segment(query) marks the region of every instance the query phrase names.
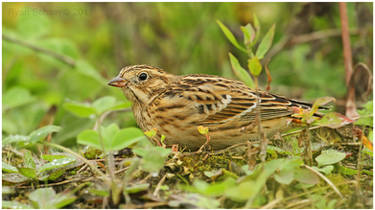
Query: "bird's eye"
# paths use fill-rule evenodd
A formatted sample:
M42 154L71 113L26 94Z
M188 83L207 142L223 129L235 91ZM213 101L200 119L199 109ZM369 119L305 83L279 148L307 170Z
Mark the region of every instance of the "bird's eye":
M140 81L143 81L147 79L148 77L147 73L144 73L144 72L140 74L139 75L138 77Z

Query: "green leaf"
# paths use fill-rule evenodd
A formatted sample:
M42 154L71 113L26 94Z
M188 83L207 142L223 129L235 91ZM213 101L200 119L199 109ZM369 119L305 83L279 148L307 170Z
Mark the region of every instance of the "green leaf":
M143 133L140 129L132 127L131 127L120 130L116 135L115 135L111 145L111 148L107 148L113 151L118 150L124 149L125 148L143 139L145 139L145 137Z
M228 28L219 20L217 20L217 23L220 27L223 32L227 38L235 47L244 52L247 53L246 49L239 44L234 36Z
M19 173L26 177L33 179L35 179L37 176L37 172L35 168L29 168L21 167L23 168L18 168Z
M18 135L10 135L4 139L2 143L4 145L2 146L8 145L12 143L25 142L29 142L30 140L30 136Z
M280 171L281 172L275 174L274 177L276 181L282 184L286 184L287 185L291 183L294 179L294 170L284 170Z
M319 166L329 165L337 163L344 159L346 156L346 154L342 152L337 151L337 150L330 149L328 150L322 151L322 153L317 157L315 159L318 163Z
M3 172L12 173L17 173L18 171L19 170L15 167L3 161L2 162L2 170Z
M254 40L253 41L255 44L258 40L260 35L260 30L261 28L260 23L255 13L253 15L253 22L255 30L256 35Z
M99 115L110 109L115 104L116 100L114 97L110 96L105 96L101 98L100 98L93 102L92 106L96 109L96 113Z
M15 201L4 201L3 199L2 204L2 209L32 209L32 206L25 204Z
M103 139L103 142L105 146L106 151L111 150L112 143L116 134L119 132L119 128L117 124L113 123L106 127L101 127L101 135Z
M144 191L147 191L150 185L149 183L145 183L143 184L136 184L132 186L126 187L125 191L130 194L133 194Z
M55 191L51 188L41 188L36 190L29 194L29 198L32 202L34 207L36 208L45 209L56 209L61 208L75 201L76 199L77 198L69 193L60 193L56 195Z
M3 113L5 109L6 110L14 108L31 103L31 102L35 101L35 98L30 94L29 90L19 87L15 87L5 92L5 93L2 98L3 104Z
M65 157L67 158L55 159L48 163L43 165L38 169L39 173L43 173L42 172L54 169L61 168L70 164L74 163L76 160L74 158L70 157Z
M16 26L17 27L17 31L25 38L30 39L30 38L35 39L40 37L49 33L51 24L50 20L43 10L35 7L24 6L19 12L18 10L18 18Z
M253 58L252 56L252 58L248 60L248 67L252 75L256 77L260 74L262 70L262 66L259 60L255 55Z
M321 172L322 172L327 175L331 174L332 170L333 172L334 167L332 165L329 165L325 166L321 168L319 168L314 166L311 168L313 168L318 171Z
M41 180L40 178L38 179L42 181L46 181L48 180L53 181L57 179L63 175L64 173L65 175L66 169L62 168L60 169L56 169L58 170L53 171L50 173L48 175L45 179Z
M357 125L373 126L373 101L369 101L363 106L364 108L360 110L358 110L358 115L359 113L360 117L355 123Z
M255 36L255 32L252 26L250 25L252 24L248 24L244 27L242 26L240 27L244 35L244 41L245 47L246 45L248 49L250 49L254 43L253 40L254 42Z
M33 131L30 135L30 141L33 143L39 142L43 140L47 137L48 134L55 132L59 132L61 129L61 127L53 125L48 125Z
M259 44L258 48L256 52L256 57L260 59L262 59L267 52L270 48L272 44L273 39L275 31L275 24L272 25L272 26L264 37L260 44Z
M296 169L295 174L295 179L300 182L302 183L314 185L319 183L320 181L319 177L316 174L309 170L304 168L299 168L301 169Z
M107 84L107 82L105 80L94 67L84 60L77 60L76 63L75 70L79 73L86 76L90 77L94 79L98 82L103 85L103 86Z
M68 156L62 155L56 155L46 154L42 154L41 157L43 160L52 161L56 159L60 159L65 158Z
M63 104L63 108L77 116L82 118L86 118L91 116L92 115L96 114L96 112L95 108L94 108L89 105L81 103L75 102L68 102Z
M83 130L77 137L77 143L86 145L91 146L100 150L103 150L103 148L101 144L100 143L99 135L96 131L92 130Z
M236 57L229 53L229 57L231 62L232 68L233 71L236 76L244 82L247 86L251 88L255 88L255 85L251 77L248 72L244 69L243 69L239 63L239 62Z
M27 150L24 150L24 161L23 165L27 168L31 168L35 169L36 167L36 165L33 157L31 151Z
M164 165L164 163L166 159L171 152L171 149L168 149L160 147L155 147L151 147L143 148L139 148L133 149L133 152L138 155L142 156L142 168L146 171L150 172L151 173L159 172L159 171Z
M219 196L225 194L226 191L236 185L236 181L232 178L227 178L226 180L222 182L218 182L209 184L201 180L196 180L193 185L194 186L182 186L182 188L191 192L194 192L202 194L208 196Z

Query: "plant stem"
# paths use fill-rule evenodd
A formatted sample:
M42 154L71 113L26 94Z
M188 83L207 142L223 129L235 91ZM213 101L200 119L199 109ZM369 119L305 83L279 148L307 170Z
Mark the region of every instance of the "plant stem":
M18 39L13 37L8 36L3 34L2 36L3 40L5 40L31 49L37 52L39 52L50 56L68 65L73 68L76 66L76 65L75 61L71 58L67 56L60 54L57 53L53 51L34 45L23 40Z
M268 141L264 134L263 129L261 123L261 109L260 102L261 102L259 93L258 88L258 77L255 77L255 81L256 93L256 123L257 125L260 144L260 158L262 162L264 162L266 158L266 152Z

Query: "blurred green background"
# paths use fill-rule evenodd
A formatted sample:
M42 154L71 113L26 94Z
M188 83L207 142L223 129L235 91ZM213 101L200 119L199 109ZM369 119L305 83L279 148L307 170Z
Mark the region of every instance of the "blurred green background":
M116 75L124 65L147 64L157 66L175 74L206 73L233 78L227 52L232 52L246 67L246 57L231 45L215 22L220 19L235 35L237 39L242 40L240 26L251 22L255 12L262 26L263 35L274 22L276 26L275 38L269 56L269 67L272 77L271 91L278 94L311 101L315 98L325 96L334 96L339 107L343 105L346 92L340 28L340 15L337 3L3 3L2 87L3 135L16 134L27 134L46 123L61 125L63 130L52 140L65 145L74 144L76 135L82 130L93 126L95 120L78 118L65 110L62 106L66 101L90 102L102 96L114 96L119 100L126 100L119 89L107 86L107 81ZM372 70L373 60L373 27L373 3L347 3L353 55L353 64L363 62ZM109 121L116 122L122 127L135 124L132 114L128 112L109 116ZM51 51L71 60L70 64L65 63L51 55ZM263 72L260 79L263 88L266 83L266 77ZM29 47L37 47L37 52Z

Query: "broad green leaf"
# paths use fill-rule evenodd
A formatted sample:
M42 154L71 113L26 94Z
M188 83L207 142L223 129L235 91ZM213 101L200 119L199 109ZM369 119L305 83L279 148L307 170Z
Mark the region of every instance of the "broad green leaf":
M355 123L357 125L373 126L373 101L369 101L363 106L364 108L360 110L358 110L358 115L359 113L360 117Z
M262 59L267 52L270 48L272 44L273 39L275 31L275 25L272 25L272 26L264 37L260 44L259 45L256 52L256 56L258 59Z
M246 49L240 45L234 36L228 28L219 20L217 20L217 23L220 27L223 32L227 38L235 47L244 52L247 53Z
M93 102L92 107L96 109L97 114L99 115L107 111L113 107L116 101L116 99L114 97L110 96L105 96L101 98L100 98Z
M314 184L318 184L320 181L319 177L316 174L309 170L304 168L299 168L301 169L296 169L295 174L295 179L300 182L302 183L316 185Z
M31 39L29 38L35 39L48 34L50 30L51 22L50 20L43 10L39 9L33 7L25 6L18 13L21 15L18 15L17 24L16 23L17 30L24 38ZM34 11L37 10L39 11Z
M59 54L64 55L72 59L72 61L74 61L73 59L77 59L79 56L79 51L76 46L77 45L70 40L71 39L57 38L47 38L49 39L44 39L39 42L39 45L44 48L48 49Z
M30 136L18 135L10 135L4 139L2 143L3 146L8 145L12 143L25 142L29 142L30 140Z
M103 148L100 142L99 135L96 131L92 130L83 130L77 137L77 143L86 145L91 146L100 150L103 150Z
M2 179L3 183L5 181L10 183L19 184L17 183L22 183L29 180L30 178L24 176L18 172L19 173L3 173L2 175Z
M119 132L119 128L117 124L113 123L105 127L101 127L101 135L103 140L104 146L105 144L106 151L111 148L112 143L116 134Z
M68 102L63 104L63 108L67 110L75 115L79 117L86 118L91 116L92 115L96 114L96 112L95 108L94 108L89 105L81 103L73 102Z
M318 171L321 172L322 172L327 175L331 174L332 170L333 172L334 167L332 165L328 165L326 166L325 166L321 168L313 166L312 168L313 168Z
M250 180L249 181L243 182L239 184L235 187L227 189L225 193L225 195L235 201L241 202L245 201L249 199L255 195L257 190L252 187L256 185L256 182L251 180Z
M236 201L245 201L254 198L264 187L269 177L274 174L276 170L281 170L285 167L286 169L295 165L301 165L301 159L275 159L262 164L257 165L257 166L251 174L244 177L241 182L234 187L227 190L226 193L227 196Z
M39 173L41 173L45 171L54 169L61 168L67 165L74 163L76 160L74 158L70 157L65 157L67 158L55 159L50 162L43 165L38 169Z
M26 177L33 179L35 179L37 176L37 172L35 168L30 168L20 167L22 168L18 168L19 173Z
M244 27L242 26L240 27L244 35L244 41L245 47L246 45L248 49L250 49L254 43L253 42L255 38L255 33L256 35L255 31L251 25L252 24L248 24Z
M124 109L131 107L132 103L130 101L126 101L112 106L107 110L105 111L112 111Z
M35 99L30 93L29 90L19 87L15 87L5 92L5 93L2 98L3 110L3 111L6 110L28 104L36 100Z
M2 209L32 209L32 206L25 204L15 201L4 201L3 199L2 204Z
M202 194L208 196L219 196L225 194L226 191L236 185L236 181L232 178L227 178L225 181L221 182L213 183L209 184L201 180L196 180L193 185L194 186L183 186L182 188L191 192L194 192Z
M124 149L125 148L145 138L144 134L143 133L140 129L132 127L131 127L120 130L116 135L115 135L111 145L111 148L107 148L112 151Z
M252 58L248 60L248 67L252 75L256 77L260 74L262 70L262 66L259 60L255 55L253 58L252 56Z
M36 208L45 209L56 209L61 208L75 201L76 197L70 193L66 193L62 192L63 193L56 194L53 188L41 188L36 190L29 194L29 198L32 202L34 207Z
M345 116L339 113L331 112L326 114L322 117L322 118L314 122L314 125L317 125L323 127L328 127L334 129L340 128L353 122L354 121Z
M319 167L320 166L329 165L337 163L344 159L346 156L347 155L343 152L340 152L336 150L330 149L328 150L322 151L320 155L314 159L318 162Z
M152 147L143 148L139 148L133 149L133 152L138 155L142 156L142 163L141 165L144 170L149 172L152 173L159 172L159 171L164 165L164 163L166 159L171 152L171 149L168 149L160 147L156 147L152 146Z
M84 60L77 60L75 70L79 73L90 77L94 79L98 82L103 85L103 86L107 84L107 83L104 79L94 67Z
M12 173L17 173L18 171L19 170L15 167L3 161L2 162L2 170L3 172Z
M53 125L48 125L33 131L30 135L30 141L33 143L39 142L43 140L47 137L48 134L55 132L59 132L61 129L61 127Z
M235 75L244 82L247 86L251 88L255 88L255 86L253 80L249 74L246 70L242 68L239 62L236 57L229 53L229 57L231 62L232 69Z
M287 185L291 183L294 179L294 170L283 170L278 173L275 173L274 177L276 181L282 184L286 184Z

